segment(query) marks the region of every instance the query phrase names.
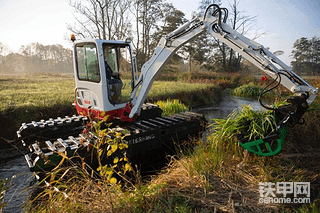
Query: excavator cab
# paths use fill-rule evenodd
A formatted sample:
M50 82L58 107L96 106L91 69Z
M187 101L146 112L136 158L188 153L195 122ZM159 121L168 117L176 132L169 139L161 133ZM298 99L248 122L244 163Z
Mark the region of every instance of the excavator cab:
M123 41L114 41L92 39L88 40L74 41L74 70L76 78L76 97L75 104L79 114L87 115L89 111L95 113L95 117L98 117L103 111L110 112L125 108L127 104L131 101L130 95L136 78L136 74L133 63L131 48L129 40Z

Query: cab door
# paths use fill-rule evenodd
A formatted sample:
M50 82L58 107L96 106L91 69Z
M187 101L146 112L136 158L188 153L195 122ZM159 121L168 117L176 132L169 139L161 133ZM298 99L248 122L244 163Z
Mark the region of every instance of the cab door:
M75 45L75 67L76 89L76 104L81 108L87 108L98 110L103 110L103 95L101 78L97 47L95 43L87 42L89 43L79 43Z

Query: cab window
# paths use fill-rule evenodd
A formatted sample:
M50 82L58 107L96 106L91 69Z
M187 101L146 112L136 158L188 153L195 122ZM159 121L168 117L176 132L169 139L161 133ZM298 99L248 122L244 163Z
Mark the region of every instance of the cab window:
M129 102L131 93L132 76L131 53L129 45L124 44L104 43L103 46L103 50L105 63L108 93L109 100L111 104L120 104Z
M77 72L79 80L89 81L96 82L100 82L100 74L98 56L96 46L95 44L80 44L76 46L76 50L77 68Z

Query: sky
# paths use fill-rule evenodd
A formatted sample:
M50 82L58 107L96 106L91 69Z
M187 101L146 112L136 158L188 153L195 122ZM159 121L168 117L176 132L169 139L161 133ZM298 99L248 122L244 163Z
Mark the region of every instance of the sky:
M8 46L10 50L17 52L22 45L26 45L33 42L37 42L45 45L54 44L61 44L66 47L71 48L72 44L68 40L71 33L67 31L67 24L75 21L71 8L68 3L69 0L0 0L0 42ZM266 33L256 40L265 47L269 47L272 52L279 50L284 51L284 55L278 57L289 65L291 60L290 56L293 44L296 40L302 37L310 38L314 36L320 36L320 0L238 0L239 8L243 15L257 16L257 21L255 27L260 32ZM190 19L192 12L197 10L200 0L166 0L171 3L178 9L185 13L187 18ZM233 0L221 0L223 7L228 7ZM246 35L250 38L250 34Z
M74 23L74 18L71 8L68 3L68 0L0 0L0 42L9 47L13 51L18 51L21 45L26 45L35 42L41 43L45 45L54 44L61 44L66 47L72 47L72 45L67 39L71 33L67 33L67 23Z

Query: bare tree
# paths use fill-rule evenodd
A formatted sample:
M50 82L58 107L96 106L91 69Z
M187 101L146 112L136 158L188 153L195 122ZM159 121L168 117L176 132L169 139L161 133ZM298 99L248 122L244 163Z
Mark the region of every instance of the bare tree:
M168 10L172 11L173 6L166 3L162 0L134 0L133 5L131 12L134 16L135 28L136 29L134 38L137 40L134 42L134 46L138 61L138 66L140 66L150 57L153 50L155 46L154 44L158 38L154 34L160 30L161 26L165 20L166 15Z
M234 0L233 2L234 3L229 5L231 11L231 15L232 17L229 21L233 29L236 30L243 35L247 34L250 30L251 31L254 26L255 25L257 16L243 15L244 11L240 11L238 10L239 4L240 3L236 1L238 0ZM237 53L232 49L230 49L229 56L228 67L233 67L234 70L237 71L240 69L240 63L242 59L242 56L238 53ZM256 34L254 38L252 39L255 39L260 36Z
M139 60L140 50L140 31L139 18L142 5L142 1L140 0L134 0L130 9L130 11L134 18L135 26L135 38L136 42L133 43L133 46L135 50L136 56Z
M0 42L0 72L5 72L6 70L6 66L5 62L6 60L5 61L6 57L5 56L9 53L9 49L8 46L7 46Z
M151 46L152 40L151 36L154 32L154 31L159 29L159 23L164 17L163 8L164 10L164 5L163 0L142 0L142 8L141 6L139 21L142 26L142 51L145 56L145 58L149 58L151 54Z
M86 38L90 37L95 38L113 40L123 39L127 36L128 28L130 28L130 23L126 15L131 3L131 0L91 0L81 1L75 0L77 1L70 1L69 4L74 10L74 14L76 22L74 25L68 24L68 30L69 30L79 36Z
M210 46L217 51L210 51L213 53L208 56L209 64L213 64L217 67L222 68L223 71L239 71L241 67L242 56L238 53L237 53L222 42L217 39L208 39L206 46ZM239 10L239 0L233 0L233 3L229 5L230 16L227 22L233 29L244 35L253 30L255 25L257 16L245 15L245 12ZM209 3L214 3L220 5L220 0L202 0L202 1L199 7L200 13L201 14ZM255 35L252 39L256 39L264 33Z

